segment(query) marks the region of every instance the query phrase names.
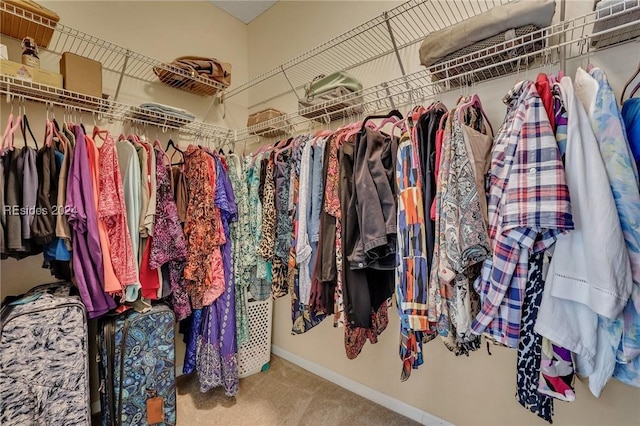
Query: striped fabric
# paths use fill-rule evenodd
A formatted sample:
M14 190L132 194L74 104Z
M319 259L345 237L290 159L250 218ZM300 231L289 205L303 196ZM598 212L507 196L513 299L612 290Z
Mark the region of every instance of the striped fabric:
M568 190L565 181L564 171L556 140L541 100L532 82L526 80L516 85L504 99L508 109L504 122L495 138L489 175L490 185L488 196L489 235L492 244L493 256L484 261L481 275L474 285L481 298L481 310L471 326L475 334L485 333L499 343L515 348L518 346L524 290L527 280L529 252L539 253L551 246L559 233L573 229Z

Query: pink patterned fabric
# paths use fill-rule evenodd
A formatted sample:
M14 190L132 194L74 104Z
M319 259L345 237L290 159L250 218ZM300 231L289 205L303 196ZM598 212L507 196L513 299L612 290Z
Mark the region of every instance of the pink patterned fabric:
M108 132L105 141L99 149L99 185L98 218L106 224L114 273L123 287L138 283L138 278L135 260L133 254L131 239L127 225L125 213L124 193L114 138Z

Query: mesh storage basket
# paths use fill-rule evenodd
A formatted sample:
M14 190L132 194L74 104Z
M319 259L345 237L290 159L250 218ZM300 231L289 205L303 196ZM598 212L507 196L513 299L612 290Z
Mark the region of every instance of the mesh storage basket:
M454 77L465 72L472 71L505 61L513 58L513 61L484 69L471 74L467 81L480 81L507 74L517 71L518 67L526 66L532 62L534 58L530 56L519 61L515 59L523 55L540 50L544 47L543 35L537 26L527 25L491 37L463 48L446 56L430 67L432 74L432 81L436 81L450 77ZM447 81L451 86L456 87L466 83L454 78ZM523 37L530 33L531 37ZM472 54L478 52L476 56Z
M272 310L272 301L270 297L264 301L253 301L248 303L249 341L239 346L238 351L238 367L239 377L246 377L265 370L269 368L271 348Z

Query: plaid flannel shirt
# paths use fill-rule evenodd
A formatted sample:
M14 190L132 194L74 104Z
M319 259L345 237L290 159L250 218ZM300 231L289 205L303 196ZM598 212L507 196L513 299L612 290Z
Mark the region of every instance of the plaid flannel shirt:
M564 170L554 134L542 102L533 82L525 81L515 86L504 99L508 109L504 122L494 140L488 194L489 236L492 243L493 255L484 262L481 275L474 285L481 298L481 310L472 324L472 331L476 334L485 333L499 343L512 347L518 347L522 304L527 277L529 253L537 253L545 250L553 244L560 233L573 229L568 189L565 182Z

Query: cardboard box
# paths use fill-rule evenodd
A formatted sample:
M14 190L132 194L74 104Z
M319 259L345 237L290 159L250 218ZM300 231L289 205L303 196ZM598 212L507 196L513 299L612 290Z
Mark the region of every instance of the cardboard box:
M6 75L14 78L63 89L63 79L61 74L41 69L28 66L8 60L0 60L0 74Z
M64 52L60 60L60 71L63 76L64 88L67 90L91 96L98 98L102 98L102 65L100 62L93 60L68 52Z

